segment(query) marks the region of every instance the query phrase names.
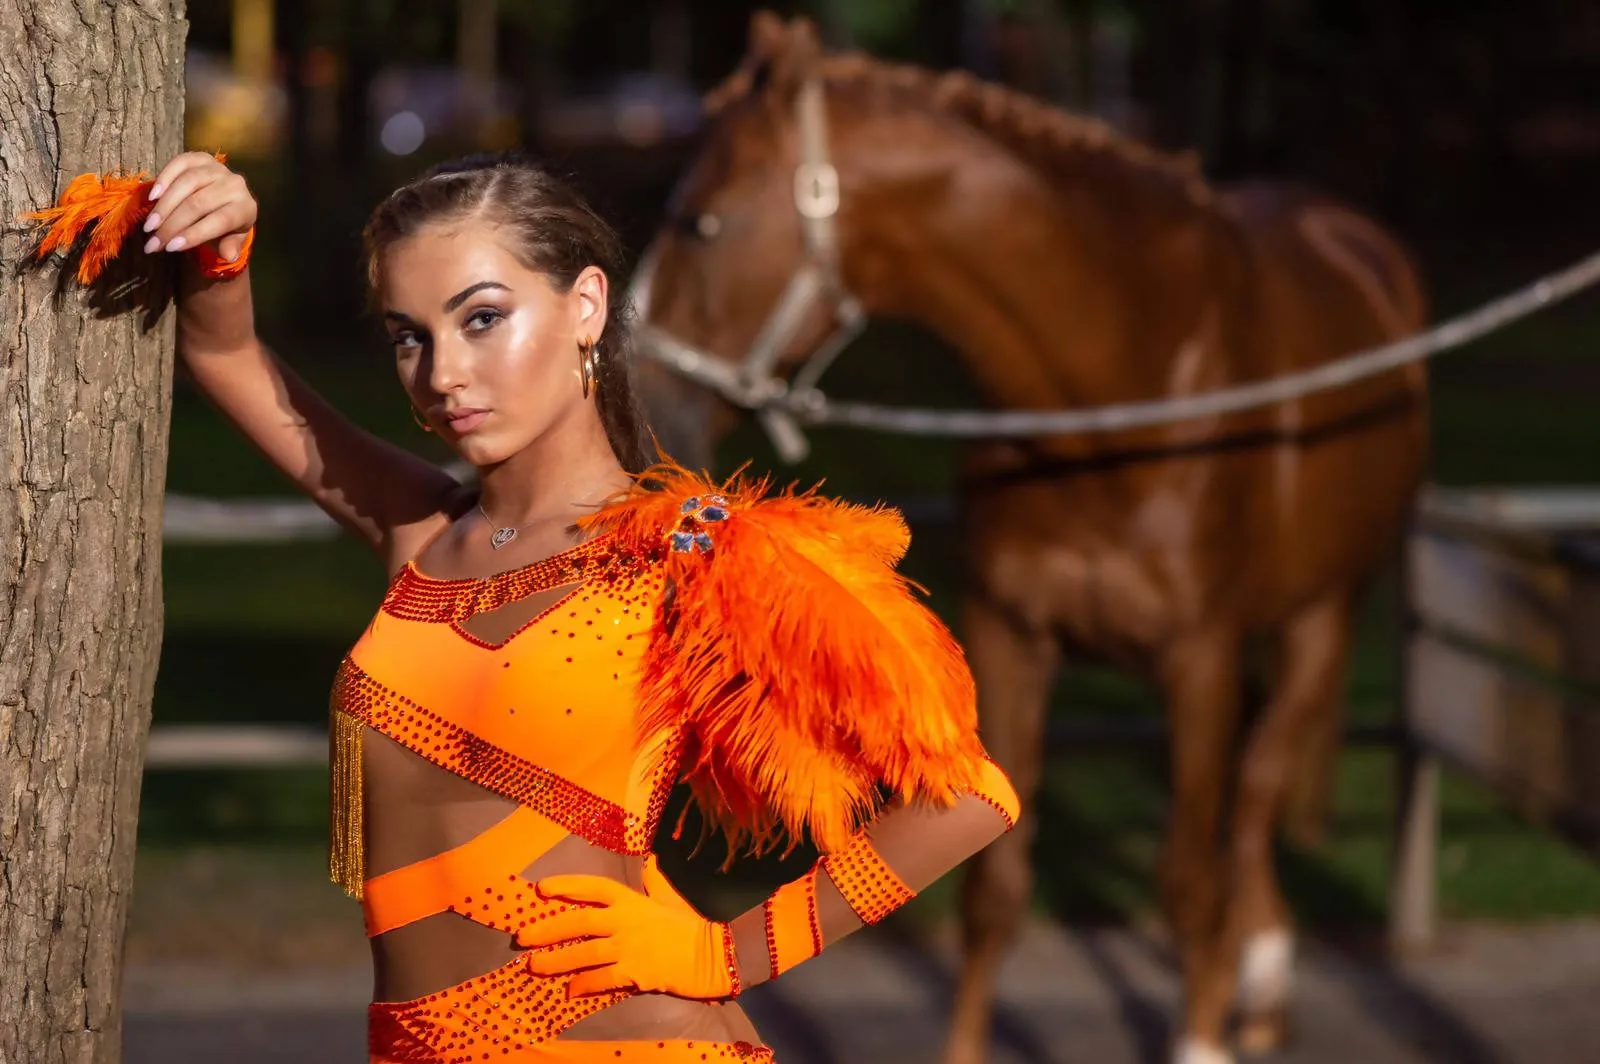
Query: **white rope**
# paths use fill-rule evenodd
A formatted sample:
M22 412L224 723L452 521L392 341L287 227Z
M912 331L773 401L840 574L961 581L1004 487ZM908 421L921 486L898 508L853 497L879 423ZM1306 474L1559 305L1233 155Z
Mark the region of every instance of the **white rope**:
M769 390L762 408L778 408L805 424L847 426L911 435L958 437L1014 437L1101 433L1175 423L1258 408L1345 386L1458 348L1600 282L1599 251L1564 270L1556 272L1417 335L1381 347L1364 350L1302 372L1193 396L1141 401L1077 410L1027 411L956 411L832 401L817 388ZM688 351L678 350L661 358L682 371Z
M300 498L220 499L169 493L164 498L163 539L165 544L196 545L231 543L269 544L335 538L341 530L336 522L312 502ZM465 462L453 461L441 467L460 483L470 483L475 477L475 470Z
M338 525L311 501L293 498L228 501L170 494L166 495L163 538L167 545L203 545L233 543L260 544L332 539L340 533ZM955 519L954 503L949 497L928 496L889 500L871 499L854 500L867 506L886 501L913 523L942 523ZM460 480L461 476L453 467L446 467Z
M167 544L276 543L335 538L340 530L335 521L313 503L296 499L270 499L226 500L203 498L169 493L165 499L163 538Z

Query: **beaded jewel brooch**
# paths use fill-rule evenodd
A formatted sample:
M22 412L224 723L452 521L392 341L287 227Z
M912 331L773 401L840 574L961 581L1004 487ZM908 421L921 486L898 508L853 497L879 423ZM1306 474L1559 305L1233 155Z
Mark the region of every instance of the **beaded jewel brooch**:
M695 551L709 555L714 545L706 527L727 520L729 516L728 500L722 495L691 496L682 503L680 509L681 519L678 528L669 533L670 548L673 552L684 553Z

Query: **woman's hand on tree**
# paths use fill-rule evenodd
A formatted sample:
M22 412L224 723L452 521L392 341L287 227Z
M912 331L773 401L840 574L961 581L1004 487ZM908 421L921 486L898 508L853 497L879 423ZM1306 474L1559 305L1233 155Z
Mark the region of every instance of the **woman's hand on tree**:
M217 241L217 251L225 261L234 261L243 249L245 237L257 221L258 206L244 179L208 152L186 152L172 159L157 176L149 194L153 208L145 223L145 231L151 234L144 247L147 254L162 250L174 252L193 249L211 241Z

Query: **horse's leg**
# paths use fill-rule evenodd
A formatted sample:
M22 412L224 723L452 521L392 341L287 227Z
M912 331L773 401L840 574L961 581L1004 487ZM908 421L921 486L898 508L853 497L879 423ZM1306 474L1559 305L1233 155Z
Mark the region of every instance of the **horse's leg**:
M1183 965L1185 1000L1182 1035L1174 1051L1177 1064L1224 1064L1231 1059L1224 1047L1224 1029L1234 990L1228 973L1217 974L1211 956L1222 911L1222 873L1220 828L1241 698L1241 638L1237 631L1210 628L1183 636L1166 649L1159 664L1159 675L1167 696L1171 749L1172 805L1161 872L1163 900Z
M1033 880L1030 845L1033 837L1033 808L1044 752L1044 721L1059 654L1058 640L1046 629L1032 627L997 604L974 593L963 606L964 648L976 680L982 737L991 756L1006 771L1021 800L1022 818L1017 828L975 855L967 865L962 901L964 952L945 1055L946 1064L979 1064L987 1058L996 976L1004 955L1027 913Z
M1324 840L1339 756L1343 746L1341 728L1343 714L1337 710L1312 723L1298 755L1301 767L1292 777L1286 797L1283 818L1284 835L1294 844L1304 850L1319 846Z
M1274 1049L1284 1038L1291 985L1293 941L1288 910L1281 894L1273 862L1273 838L1298 773L1306 770L1306 742L1337 740L1344 701L1344 681L1351 635L1349 597L1343 588L1294 615L1282 628L1278 673L1270 698L1248 741L1241 764L1229 848L1230 895L1219 952L1220 962L1238 964L1239 1045L1248 1052Z

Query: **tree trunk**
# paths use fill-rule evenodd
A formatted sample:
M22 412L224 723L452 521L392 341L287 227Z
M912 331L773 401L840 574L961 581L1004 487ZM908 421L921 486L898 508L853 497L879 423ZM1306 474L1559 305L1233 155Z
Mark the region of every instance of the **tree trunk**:
M134 858L141 771L161 632L160 548L172 363L172 314L148 321L135 314L96 316L74 286L55 298L55 271L14 272L32 244L13 220L23 210L51 203L66 181L83 170L156 167L181 148L183 51L187 25L182 0L87 4L70 0L0 0L0 260L8 273L0 300L0 945L0 1063L23 1064L113 1063L120 1056L120 960Z

